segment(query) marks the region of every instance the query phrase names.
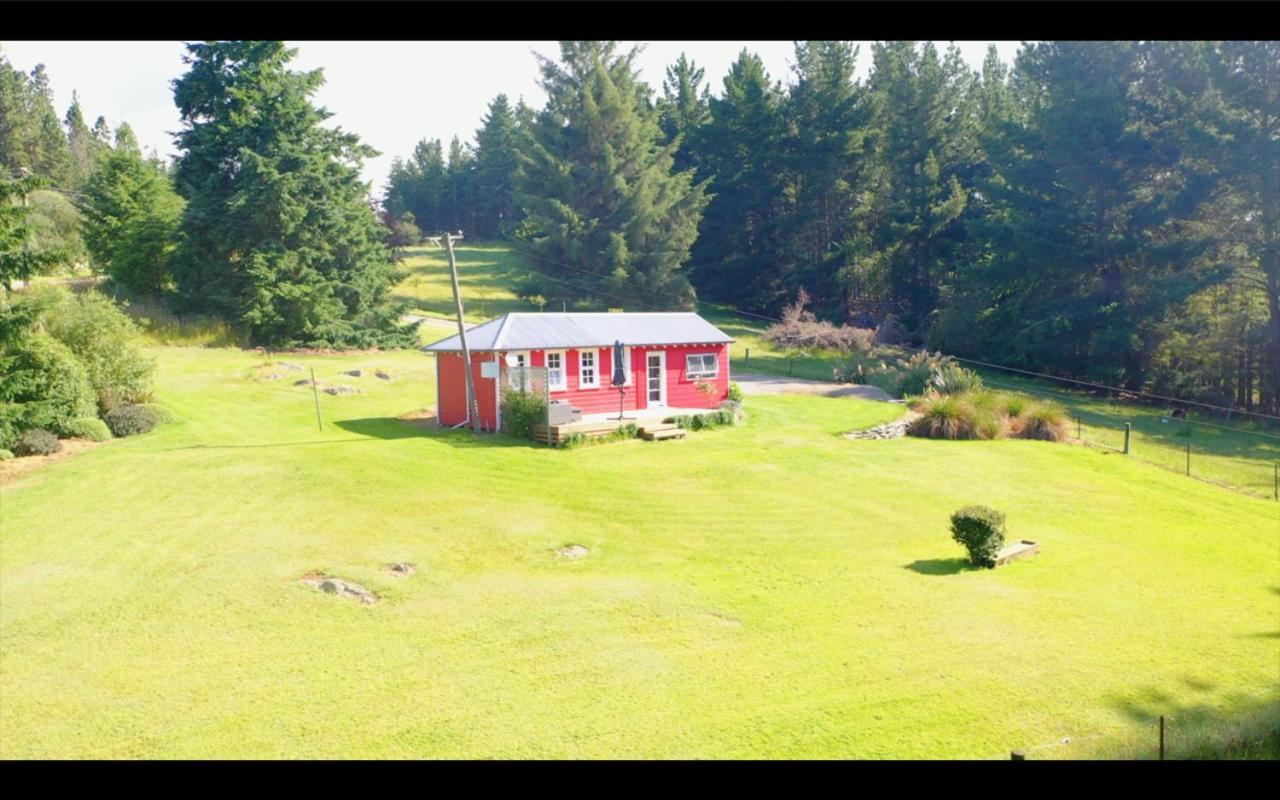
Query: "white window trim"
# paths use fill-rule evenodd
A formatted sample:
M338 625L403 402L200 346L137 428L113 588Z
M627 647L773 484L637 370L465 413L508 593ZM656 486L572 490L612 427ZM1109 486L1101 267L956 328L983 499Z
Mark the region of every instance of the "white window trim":
M523 375L523 386L515 380L516 373L508 372L509 387L513 389L529 391L529 375L527 371ZM510 351L510 354L523 359L523 367L528 368L531 364L531 352L526 350L524 351Z
M600 360L598 351L594 349L578 349L579 365L579 389L594 388L599 388L599 377ZM583 357L589 354L592 356L592 381L588 382L584 380L583 375L584 364L583 363Z
M718 353L714 352L708 353L690 353L686 355L686 380L714 380L718 378L719 370L719 364ZM714 370L710 372L705 371L694 371L690 368L689 359L693 358L704 359L709 356L713 359L715 366Z
M550 369L548 366L548 387L549 391L565 391L568 389L566 360L566 351L562 350L548 350L544 352L544 367L548 362L548 357L554 354L559 356L560 362L559 372L560 374L560 379L558 383L552 383Z
M623 359L623 366L626 377L626 381L622 386L629 387L633 385L634 381L632 366L633 361L632 354L632 348L629 346L624 346ZM610 385L612 384L613 370L616 370L616 365L611 365L612 369L610 373ZM610 347L611 359L613 351Z

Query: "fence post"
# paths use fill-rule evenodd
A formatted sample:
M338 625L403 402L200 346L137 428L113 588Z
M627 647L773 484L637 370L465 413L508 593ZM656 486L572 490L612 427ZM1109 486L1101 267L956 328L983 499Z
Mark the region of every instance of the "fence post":
M1189 442L1186 446L1186 475L1190 477L1191 471L1191 446Z
M1280 462L1276 462L1274 466L1274 481L1273 485L1274 499L1280 500Z
M793 376L794 364L794 357L789 358L789 377Z
M1127 422L1125 424L1123 453L1127 455L1130 454L1131 423Z
M1021 750L1012 750L1011 753L1011 761L1022 761L1026 760L1025 752Z
M312 368L310 372L317 417L318 429L322 432L323 430L321 418L320 406L318 396L318 389L314 372L314 368Z
M1082 422L1080 417L1077 417L1077 439L1083 442L1082 433Z
M749 346L745 351L744 365L749 365L750 350Z
M1165 718L1163 714L1159 718L1159 760L1163 761L1165 754Z

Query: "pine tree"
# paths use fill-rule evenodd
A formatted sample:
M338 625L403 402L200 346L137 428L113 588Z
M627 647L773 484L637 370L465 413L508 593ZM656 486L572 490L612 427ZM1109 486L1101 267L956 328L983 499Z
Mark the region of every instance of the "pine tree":
M919 328L937 305L940 285L947 279L963 239L962 216L967 207L968 191L965 185L973 180L973 165L979 160L971 102L972 76L954 46L943 59L932 44L902 41L873 44L873 71L869 89L873 109L871 125L876 134L870 163L870 202L866 217L869 250L865 280L901 304L908 328Z
M0 178L0 286L6 291L12 290L14 282L24 281L63 261L63 254L42 249L37 245L28 202L29 195L46 185L47 181L39 176L30 176L15 180Z
M412 342L412 332L397 325L399 313L389 294L398 277L359 173L360 160L375 153L355 135L321 124L331 115L308 100L324 80L320 71L297 72L286 69L295 52L279 42L204 42L187 46L188 72L175 82L175 99L184 124L178 140L183 151L175 172L176 186L188 203L182 217L182 242L172 264L179 299L186 308L217 313L246 325L254 341L275 345L301 344L339 346L406 345Z
M121 285L136 293L147 294L163 293L171 288L169 261L176 246L184 203L171 186L170 181L157 164L144 160L127 125L122 125L117 133L117 147L102 160L88 181L85 189L84 240L97 267Z
M519 164L517 154L517 118L505 95L500 94L491 102L481 127L477 132L473 183L476 233L480 239L507 238L520 222L521 214L513 196L514 186Z
M383 204L394 216L399 217L407 212L413 214L417 224L426 232L438 232L450 227L446 218L447 168L442 146L439 140L420 140L407 162L396 159L393 163Z
M784 130L782 91L769 77L760 58L744 49L725 76L721 96L709 99L709 117L697 136L697 156L706 172L714 176L710 185L712 198L706 210L698 240L693 249L694 280L700 294L764 311L775 307L787 297L777 266L780 245L777 221L784 207L780 149Z
M83 185L93 171L99 158L105 154L106 146L86 124L77 94L73 91L73 98L64 120L72 167L70 177L71 185L78 188Z
M473 230L473 190L474 156L471 148L464 145L456 135L451 141L445 175L443 204L445 208L445 227L452 231L463 230Z
M561 64L541 58L542 85L548 95L547 105L534 119L522 150L518 197L528 216L526 222L537 267L560 287L570 284L575 298L621 298L647 308L692 308L695 292L681 269L697 236L699 220L707 202L705 183L694 185L691 172L674 172L675 143L664 144L657 113L647 101L647 88L638 80L633 63L635 52L619 56L613 42L561 42ZM562 288L548 296L565 295Z
M861 189L868 111L864 88L852 79L858 50L852 43L836 41L796 42L795 82L784 106L787 123L785 179L791 208L785 222L786 254L779 266L786 274L787 285L807 287L819 311L841 313L843 290L837 277L848 258L839 248L856 230L857 197Z
M71 161L66 138L52 103L52 95L43 65L37 65L29 76L12 67L0 53L0 167L11 173L25 171L47 179L56 185L66 185L70 179Z
M675 63L667 68L662 86L663 94L657 105L660 115L660 124L667 141L671 142L679 137L680 143L675 155L675 168L678 173L699 168L696 158L697 148L693 138L700 127L706 124L710 117L709 106L709 90L703 83L705 72L682 53ZM699 177L704 177L699 173L694 173Z

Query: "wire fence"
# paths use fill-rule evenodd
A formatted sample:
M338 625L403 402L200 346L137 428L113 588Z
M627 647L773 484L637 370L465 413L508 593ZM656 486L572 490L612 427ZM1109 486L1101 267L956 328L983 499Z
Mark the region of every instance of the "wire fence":
M1052 399L1066 406L1070 417L1070 435L1081 444L1124 455L1160 468L1256 497L1280 501L1280 435L1269 430L1227 425L1162 413L1158 409L1121 402L995 380L984 377L984 383L992 387Z
M1016 760L1070 758L1156 759L1244 757L1253 758L1274 758L1280 755L1280 695L1273 692L1242 692L1233 701L1261 701L1260 705L1250 711L1227 711L1223 708L1203 705L1162 714L1137 712L1130 727L1111 733L1095 732L1074 736L1064 736L1061 740L1016 748L1008 752L987 756L984 760Z

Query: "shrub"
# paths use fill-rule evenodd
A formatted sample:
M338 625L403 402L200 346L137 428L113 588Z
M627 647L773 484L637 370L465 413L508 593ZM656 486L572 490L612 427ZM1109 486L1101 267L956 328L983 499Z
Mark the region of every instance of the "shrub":
M965 397L958 395L947 395L931 394L921 399L914 408L922 416L911 423L908 430L911 435L937 439L963 440L983 438L980 429L979 413Z
M1020 417L1028 405L1029 399L1024 395L1013 393L1004 393L999 396L1002 410L1010 419Z
M1027 405L1018 419L1018 438L1060 442L1068 438L1070 427L1065 410L1054 402L1035 402Z
M838 327L828 321L818 321L812 312L804 310L809 300L807 292L801 288L794 303L783 308L782 321L771 326L762 334L766 340L784 349L821 348L846 351L865 352L870 349L874 339L874 332L869 329L856 328L846 324Z
M87 439L94 442L102 442L111 439L111 432L105 423L101 419L84 417L72 420L66 427L65 433L69 436Z
M139 407L144 408L152 412L159 424L166 424L174 422L177 418L175 414L165 406L150 402L139 402L133 404Z
M5 373L4 396L0 396L0 406L4 406L3 423L0 427L0 446L11 445L20 430L43 429L58 433L64 432L66 426L72 419L95 416L96 411L93 388L85 368L66 346L47 334L29 331L17 338L0 359Z
M951 528L952 538L966 548L971 563L978 566L993 567L996 554L1004 544L1005 524L1005 514L985 506L969 506L959 510L951 516Z
M894 394L905 397L924 394L930 387L936 373L951 363L950 359L940 354L931 354L927 351L920 351L905 359L898 359L896 364L897 380Z
M874 331L874 340L876 344L885 345L908 345L911 340L910 333L895 315L888 315L881 322Z
M935 371L929 382L930 387L942 394L955 394L974 391L982 389L982 379L976 372L952 363L946 363Z
M697 390L703 397L705 402L709 403L713 400L718 388L713 383L703 380L699 380L695 385Z
M74 294L63 291L45 316L48 332L71 350L84 366L103 411L115 405L144 402L148 398L155 361L142 351L142 334L138 327L113 300L96 291Z
M125 437L145 433L154 429L159 423L154 413L145 407L132 405L125 405L114 408L104 416L105 422L113 434L118 437Z
M731 382L729 388L727 399L733 401L734 403L741 404L744 402L744 394L740 386L735 382Z
M0 449L0 462L14 459L16 457L14 453L7 449Z
M560 445L566 449L573 449L585 445L589 439L581 432L571 432Z
M49 431L38 429L33 429L25 432L19 436L12 449L16 456L49 455L59 452L62 446L55 435Z
M503 396L500 410L504 432L523 438L532 438L534 425L545 424L547 418L547 406L544 398L531 392L519 391L511 391Z

